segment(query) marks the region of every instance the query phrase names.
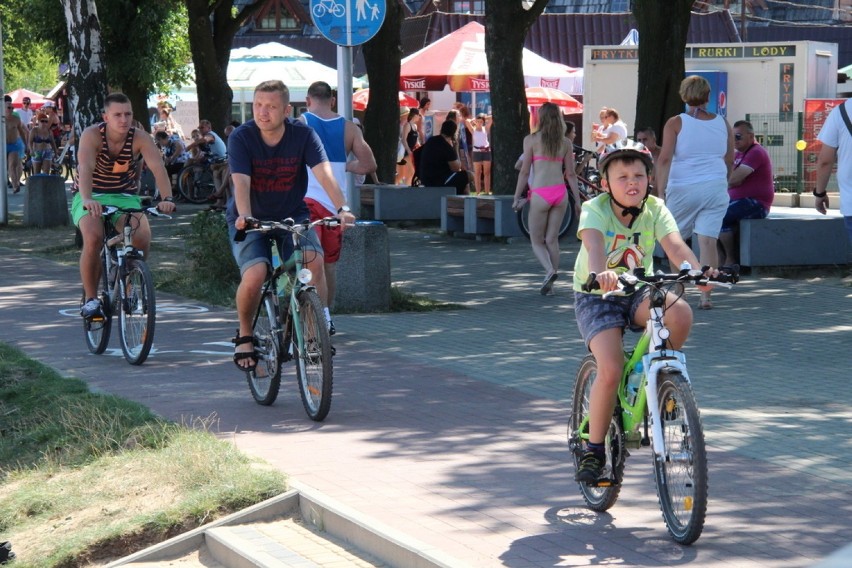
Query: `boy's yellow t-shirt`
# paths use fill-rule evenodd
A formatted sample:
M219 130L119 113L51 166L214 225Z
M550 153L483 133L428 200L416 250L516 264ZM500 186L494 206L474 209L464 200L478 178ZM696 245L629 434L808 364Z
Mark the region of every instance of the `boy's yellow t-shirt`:
M630 229L621 223L611 209L611 197L606 192L583 204L577 232L578 236L585 229L595 229L603 233L606 256L606 267L619 273L630 271L639 266L643 266L648 274L653 271L653 252L657 241L678 229L675 219L662 201L653 196L649 196L642 211ZM581 246L575 263L573 285L575 291L582 292L582 286L589 277L588 254L585 247ZM592 293L601 294L598 289Z

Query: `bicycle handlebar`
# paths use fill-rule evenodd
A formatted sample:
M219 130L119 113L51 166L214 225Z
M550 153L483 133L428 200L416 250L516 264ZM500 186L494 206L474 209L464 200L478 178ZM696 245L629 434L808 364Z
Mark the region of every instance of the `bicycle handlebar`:
M156 206L144 208L123 208L110 205L104 205L102 215L107 216L116 213L144 213L151 216L158 217L164 217L170 219L173 217L159 211Z
M626 296L635 292L639 282L657 286L666 283L692 283L698 285L709 285L730 288L739 281L739 266L735 265L720 272L715 276L706 276L709 267L704 267L700 270L693 270L688 263L684 263L684 267L678 273L664 273L659 271L651 275L646 275L643 267L638 267L631 273L627 272L619 275L618 280L619 288L604 294L604 298L612 296ZM600 289L596 273L592 272L582 287L583 292L589 292Z
M341 224L340 219L334 216L330 216L313 221L305 220L297 224L293 218L287 218L281 221L262 221L252 217L245 217L246 228L237 230L233 240L236 242L243 242L248 232L253 231L257 231L265 233L273 230L280 229L291 233L295 233L301 235L309 229L317 225L322 225L330 227L336 227Z

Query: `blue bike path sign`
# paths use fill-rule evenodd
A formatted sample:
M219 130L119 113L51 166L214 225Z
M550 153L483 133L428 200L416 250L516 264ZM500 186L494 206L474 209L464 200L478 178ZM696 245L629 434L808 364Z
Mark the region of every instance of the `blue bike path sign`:
M311 13L314 23L322 35L337 45L352 46L363 44L377 34L384 21L386 10L385 0L310 0L310 7Z

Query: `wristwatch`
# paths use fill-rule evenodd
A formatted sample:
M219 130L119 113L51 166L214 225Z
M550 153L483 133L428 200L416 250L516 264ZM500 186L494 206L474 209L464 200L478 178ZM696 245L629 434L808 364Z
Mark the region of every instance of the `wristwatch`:
M348 205L344 205L338 209L337 213L339 214L343 212L351 213L351 210L349 206Z
M813 193L814 196L818 198L822 198L826 196L827 195L827 191L824 190L822 193L817 193L817 191L815 188L812 193Z

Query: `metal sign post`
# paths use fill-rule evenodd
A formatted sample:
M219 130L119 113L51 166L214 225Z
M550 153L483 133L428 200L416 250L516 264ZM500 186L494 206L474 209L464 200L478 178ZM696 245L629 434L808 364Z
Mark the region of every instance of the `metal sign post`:
M6 187L6 180L8 179L7 162L7 155L5 150L0 157L0 180L2 180L2 197L0 197L0 224L8 224L8 195ZM3 70L4 66L3 47L2 24L0 22L0 86L5 94L5 80ZM0 115L0 131L5 132L6 123L5 112L5 106L2 115Z
M337 72L338 76L337 101L338 112L348 120L352 120L352 46L361 45L376 35L384 22L386 10L385 0L347 0L311 0L310 9L314 23L322 35L337 45ZM348 173L347 180L346 196L353 196L354 176Z

